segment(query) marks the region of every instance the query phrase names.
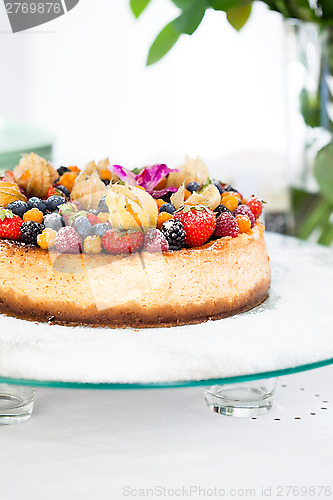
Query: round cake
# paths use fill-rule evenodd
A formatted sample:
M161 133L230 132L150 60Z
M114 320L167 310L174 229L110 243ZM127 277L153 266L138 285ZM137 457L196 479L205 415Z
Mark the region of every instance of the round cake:
M197 171L186 172L184 166L172 171L162 164L132 172L105 162L99 165L89 164L84 173L75 167L59 167L57 172L50 164L36 156L28 155L14 171L13 178L9 172L0 182L0 274L0 312L24 319L64 324L114 327L145 327L170 326L221 318L245 311L261 303L267 296L270 284L270 267L264 236L264 225L259 221L262 205L256 198L245 199L233 188L219 181L209 181L198 159L202 175ZM35 179L32 171L37 163L39 169ZM148 173L148 181L140 182L143 177ZM47 179L42 186L41 178Z

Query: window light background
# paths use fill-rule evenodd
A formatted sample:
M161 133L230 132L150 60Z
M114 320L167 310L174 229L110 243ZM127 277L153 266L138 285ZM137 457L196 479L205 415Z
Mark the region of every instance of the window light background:
M1 117L21 121L52 132L55 138L54 165L70 163L82 166L90 160L109 156L111 162L131 167L159 162L174 166L182 162L185 152L194 155L199 154L220 178L246 178L250 190L252 178L272 178L282 171L286 140L284 94L284 54L283 25L279 16L257 3L248 23L239 34L229 26L222 12L209 11L195 34L191 37L184 35L173 49L161 62L147 68L145 64L148 48L159 31L167 22L177 16L178 10L169 0L154 0L137 21L131 13L128 0L80 0L79 4L68 14L50 23L20 34L11 35L3 3L0 3L0 63Z

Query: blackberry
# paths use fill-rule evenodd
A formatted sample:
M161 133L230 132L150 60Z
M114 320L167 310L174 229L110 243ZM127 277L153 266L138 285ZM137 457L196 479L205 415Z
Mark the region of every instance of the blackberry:
M92 230L93 234L93 235L103 237L108 230L112 229L111 225L108 223L98 223L94 225Z
M222 214L220 213L227 213L231 215L234 215L228 208L221 204L217 207L216 207L214 211L217 217L218 217Z
M36 197L33 197L28 200L27 205L28 209L36 208L39 210L45 215L47 210L47 206L46 205L40 198Z
M70 194L68 190L65 186L61 185L58 185L57 188L59 190L68 198L70 197Z
M162 199L166 202L164 203L170 203L171 197L173 193L174 192L169 191L169 192L162 196L161 199Z
M21 218L23 218L24 212L25 214L28 210L28 207L26 203L22 201L18 200L7 205L7 209L12 211L14 213L13 214L17 215Z
M69 168L68 168L64 166L60 166L57 170L57 171L59 175L60 176L61 176L65 173L70 171Z
M65 226L65 221L63 217L60 214L56 213L52 213L45 216L43 221L45 228L50 228L56 231L58 231L63 227Z
M178 220L174 219L171 219L163 223L161 230L163 234L168 242L170 250L179 250L184 247L185 243L186 232L185 231L182 223Z
M98 207L98 211L101 212L107 212L109 211L108 207L105 202L106 195L105 197L105 194L99 202Z
M186 187L186 189L192 193L198 190L200 186L200 184L194 181L192 182L190 182Z
M37 246L37 236L42 233L45 228L44 225L37 222L32 221L23 222L21 226L21 238L22 242L33 245Z
M66 203L66 199L61 196L53 195L46 200L46 204L47 208L50 212L53 212L58 209L59 205Z
M219 181L216 179L211 179L211 182L219 191L221 195L223 193L223 189L221 185L220 181Z
M159 211L162 212L166 212L170 214L173 214L176 210L176 208L170 203L166 203L161 206Z
M76 218L74 222L74 226L78 234L84 239L92 234L92 226L86 216L80 216Z

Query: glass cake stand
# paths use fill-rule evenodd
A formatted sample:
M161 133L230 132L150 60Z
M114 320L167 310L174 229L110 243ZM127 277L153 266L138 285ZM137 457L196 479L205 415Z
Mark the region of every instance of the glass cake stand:
M82 389L128 390L174 388L203 386L208 407L214 412L226 415L252 417L265 413L270 409L273 401L276 377L319 368L333 363L333 254L330 249L302 242L293 238L267 233L267 240L272 267L272 282L270 294L264 303L248 312L225 319L198 324L167 328L132 330L114 330L38 324L0 316L0 423L24 422L32 413L35 387L56 387Z

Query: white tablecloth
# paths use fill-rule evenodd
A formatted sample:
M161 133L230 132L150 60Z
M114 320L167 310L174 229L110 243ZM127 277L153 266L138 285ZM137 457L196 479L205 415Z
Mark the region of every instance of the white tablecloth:
M225 496L240 498L295 498L297 490L291 490L287 496L288 487L331 486L333 494L333 366L282 378L278 382L275 405L269 414L255 419L237 419L211 413L206 406L201 388L185 389L121 391L37 389L35 410L31 419L25 424L0 427L0 500L75 500L141 498L218 498ZM318 488L315 495L301 498L330 498L329 490L320 494ZM261 491L264 486L266 495Z

